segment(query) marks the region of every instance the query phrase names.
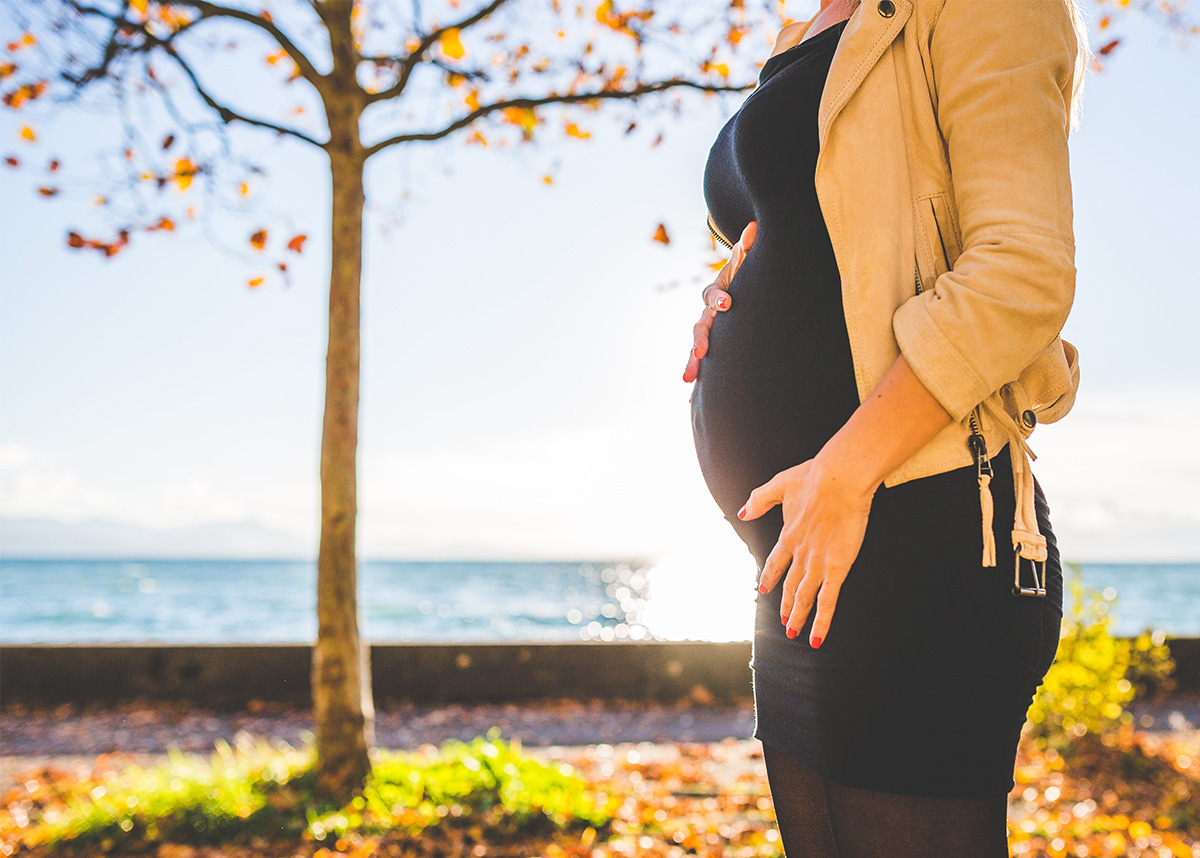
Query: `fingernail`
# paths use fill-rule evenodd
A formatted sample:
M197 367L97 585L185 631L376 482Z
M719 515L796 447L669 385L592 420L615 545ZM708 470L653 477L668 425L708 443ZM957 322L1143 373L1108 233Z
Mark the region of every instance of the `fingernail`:
M768 591L765 583L761 583L758 588L758 591L763 594L766 594Z
M724 297L717 298L717 305L719 309L726 309L728 305L728 299Z
M781 624L786 626L788 621L788 617L786 614L781 616Z
M696 359L700 359L700 356L696 347L695 346L692 350L692 354Z
M816 636L811 639L811 644L814 649L819 649L822 643L823 638L819 636Z
M790 628L788 628L786 633L788 638L792 639L796 637L798 633L798 630Z
M737 518L744 520L746 512L746 505L743 505L737 514Z

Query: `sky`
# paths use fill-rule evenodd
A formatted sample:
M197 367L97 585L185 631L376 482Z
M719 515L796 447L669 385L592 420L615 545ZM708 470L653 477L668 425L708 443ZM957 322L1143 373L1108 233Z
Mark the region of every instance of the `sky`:
M359 433L359 554L367 558L652 558L742 549L707 492L696 462L682 371L715 252L705 227L701 178L710 145L744 96L694 96L679 115L650 111L635 135L601 111L584 118L588 141L553 135L535 146L478 147L453 138L442 146L389 152L370 161L362 304L362 379ZM66 248L66 231L106 232L86 186L51 199L38 196L39 171L0 171L0 518L114 522L154 529L251 522L287 535L315 557L319 522L319 457L328 280L328 169L321 153L285 139L237 129L230 140L268 170L252 182L242 213L200 228L135 235L132 246L111 259ZM1200 418L1200 281L1194 256L1200 197L1194 146L1200 137L1200 61L1196 43L1182 49L1160 28L1132 18L1121 26L1122 46L1087 84L1080 130L1070 139L1078 273L1076 301L1063 335L1080 349L1082 383L1075 408L1061 423L1039 426L1030 441L1064 559L1085 561L1200 561L1200 446L1193 441ZM20 116L0 110L0 150L40 164L56 156L69 166L91 164L97 151L118 146L117 125L95 105L37 120L38 143L19 140ZM269 227L271 249L298 231L310 236L288 286L275 277L255 289L245 282L268 267L245 243L255 224ZM231 65L218 82L248 108L262 107ZM673 238L669 247L650 240L660 220ZM761 60L769 54L775 33L761 33ZM792 3L788 10L799 19L812 4Z

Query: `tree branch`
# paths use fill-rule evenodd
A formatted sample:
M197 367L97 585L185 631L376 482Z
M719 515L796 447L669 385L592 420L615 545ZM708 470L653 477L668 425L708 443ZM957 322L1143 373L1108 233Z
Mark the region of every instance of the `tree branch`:
M205 18L227 17L243 21L257 27L272 36L296 63L302 76L319 90L325 77L315 67L304 52L300 50L290 38L271 21L247 11L224 6L203 0L172 0L172 5L189 6L194 8Z
M399 143L437 140L469 125L486 115L510 107L531 108L558 103L566 104L600 100L631 99L677 87L686 87L708 92L740 92L752 88L754 84L739 86L709 85L688 80L673 79L639 86L631 90L610 90L587 93L552 95L539 98L522 98L503 101L481 106L437 131L402 134L378 142L364 149L366 159L387 147Z
M414 49L403 57L387 58L399 62L400 68L396 82L389 88L368 94L367 99L368 104L381 100L392 98L400 94L406 86L414 68L421 61L425 52L449 29L464 29L487 17L509 0L493 0L489 4L472 14L456 22L437 29L425 35Z
M248 124L273 130L280 133L289 135L323 149L326 145L301 131L263 120L256 119L246 116L218 103L201 85L196 75L187 63L175 50L173 45L163 43L163 48L180 66L190 80L196 91L207 104L217 112L223 122L228 123L235 120L244 122Z

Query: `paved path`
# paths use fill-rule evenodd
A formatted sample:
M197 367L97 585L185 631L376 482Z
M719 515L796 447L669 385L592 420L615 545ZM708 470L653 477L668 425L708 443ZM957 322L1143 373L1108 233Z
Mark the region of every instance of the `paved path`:
M310 739L313 728L311 710L263 703L240 711L224 712L194 707L181 703L142 702L107 708L64 706L52 709L5 708L0 714L0 789L9 786L15 773L37 765L72 767L88 763L101 753L128 752L145 761L161 759L172 748L188 753L210 754L218 737L231 743L242 732L298 747ZM453 738L467 740L498 726L506 739L518 739L527 747L641 743L718 743L727 740L749 740L753 734L753 707L749 700L730 705L688 700L674 705L635 702L555 700L505 705L408 705L376 711L375 746L399 750ZM1155 732L1179 732L1200 730L1200 695L1186 695L1156 703L1140 702L1131 707L1139 728Z

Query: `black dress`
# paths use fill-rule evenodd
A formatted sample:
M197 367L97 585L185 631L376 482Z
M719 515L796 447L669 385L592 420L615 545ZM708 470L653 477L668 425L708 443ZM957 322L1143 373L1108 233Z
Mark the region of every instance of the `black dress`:
M982 567L981 505L973 466L877 489L861 550L842 587L826 641L818 651L807 643L814 612L794 640L787 639L779 615L782 585L758 597L752 661L758 739L790 754L834 782L890 792L941 797L994 797L1012 790L1016 746L1031 698L1054 657L1062 611L1061 565L1040 484L1034 496L1039 525L1048 542L1046 598L1012 594L1014 496L1009 448L992 451L996 567ZM813 457L859 405L844 317L838 269L815 191L818 103L844 21L767 60L755 89L719 133L703 175L705 200L719 230L734 241L751 219L758 220L756 240L730 285L731 309L717 314L692 396L693 432L701 469L714 499L762 568L782 526L781 507L749 523L735 517L751 491L781 471Z

